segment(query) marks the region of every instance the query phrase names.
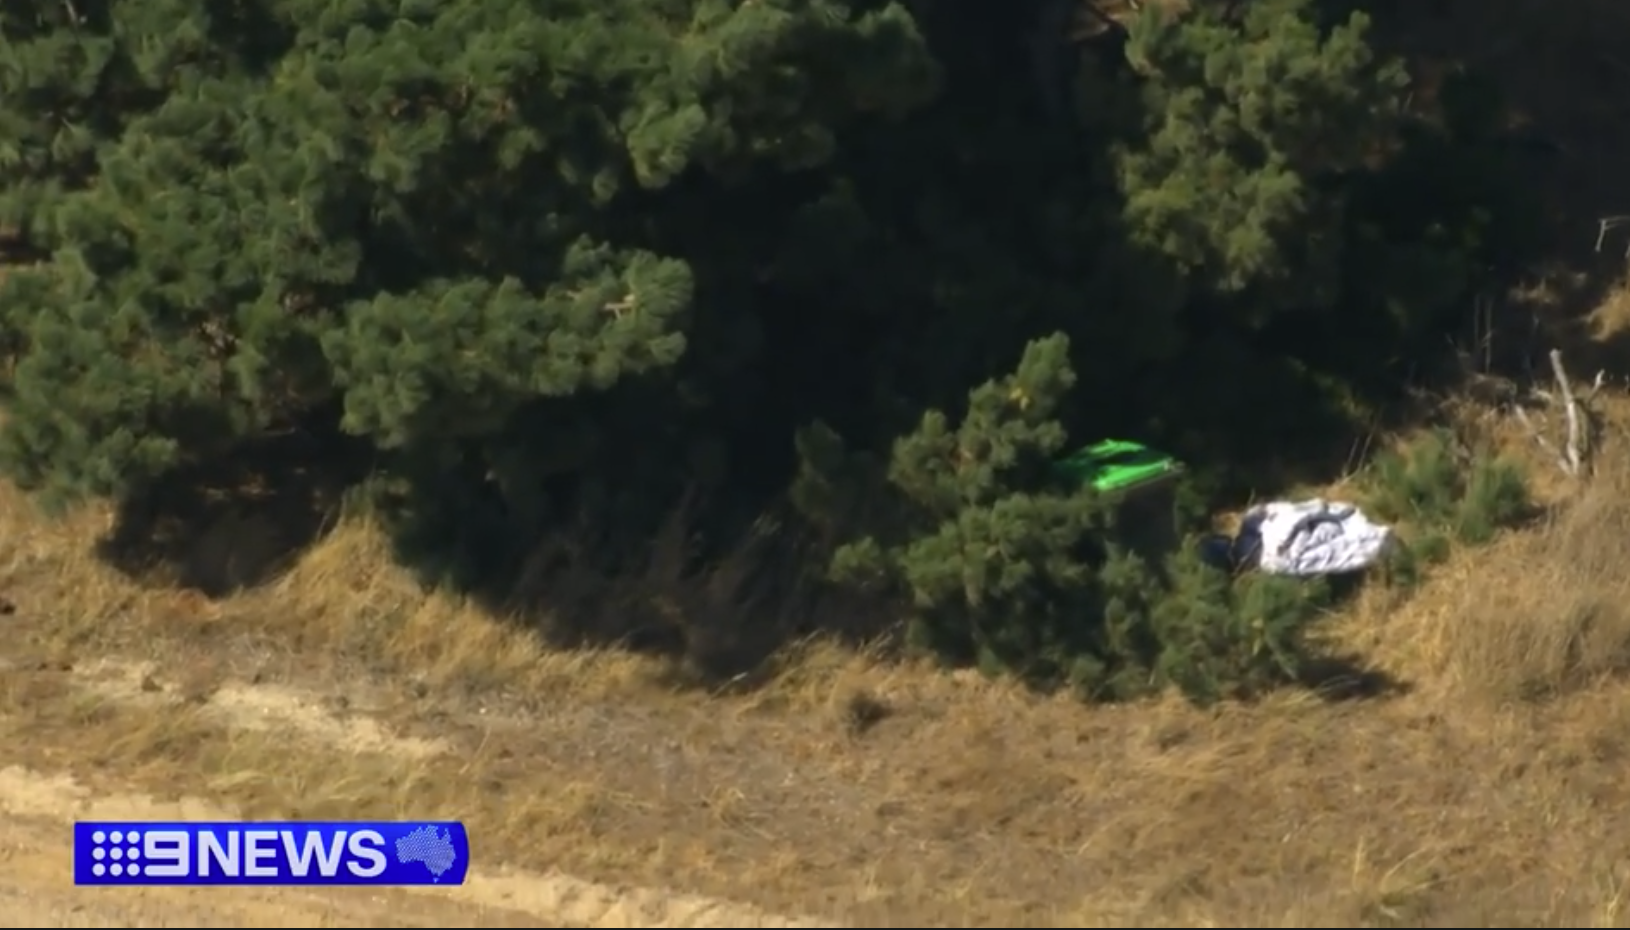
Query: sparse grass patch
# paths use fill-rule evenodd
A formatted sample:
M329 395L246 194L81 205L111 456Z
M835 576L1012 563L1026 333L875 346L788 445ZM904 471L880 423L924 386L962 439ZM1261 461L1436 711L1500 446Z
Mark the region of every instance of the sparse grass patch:
M51 771L60 757L72 758L163 796L207 792L229 800L242 816L263 819L388 819L441 817L464 820L489 849L524 854L539 837L580 836L592 807L620 803L614 792L594 784L563 781L547 793L512 795L490 779L471 783L470 771L503 769L504 749L495 743L469 757L429 759L389 751L358 751L318 744L290 747L300 739L284 729L236 728L201 708L177 704L158 709L80 690L66 700L41 700L46 695L72 691L62 674L47 673L18 679L0 693L0 741L10 748L6 762Z
M1630 475L1621 467L1606 468L1571 502L1549 517L1536 532L1513 540L1488 567L1494 583L1467 586L1446 623L1447 655L1457 684L1499 700L1544 698L1583 687L1604 676L1630 671Z

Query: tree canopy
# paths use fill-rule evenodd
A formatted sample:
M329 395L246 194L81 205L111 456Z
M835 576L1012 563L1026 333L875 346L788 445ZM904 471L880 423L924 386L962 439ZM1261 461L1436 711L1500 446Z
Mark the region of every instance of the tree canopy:
M1084 39L1070 29L1067 0L481 0L41 0L0 10L0 223L32 258L0 283L0 343L7 355L0 468L48 501L137 497L178 469L241 453L257 439L292 430L350 437L370 454L366 492L427 578L510 592L558 534L593 526L595 545L567 548L608 577L643 558L654 528L688 500L703 561L775 519L799 538L790 574L826 586L832 561L887 584L903 613L932 613L938 651L1014 667L1044 666L1094 692L1117 668L1189 683L1170 657L1209 650L1175 634L1164 569L1078 544L1116 534L1091 496L1048 484L1035 463L1074 442L1120 433L1160 443L1223 478L1248 470L1263 439L1300 441L1356 405L1384 404L1404 373L1430 367L1447 319L1496 264L1520 250L1519 213L1487 108L1407 108L1407 70L1373 41L1369 17L1306 0L1148 5L1124 25Z

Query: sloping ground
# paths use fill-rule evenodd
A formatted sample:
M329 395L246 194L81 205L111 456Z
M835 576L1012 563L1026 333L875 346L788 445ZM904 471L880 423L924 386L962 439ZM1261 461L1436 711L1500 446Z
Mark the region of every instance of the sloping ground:
M75 889L71 883L71 849L65 824L76 819L232 819L236 813L192 798L165 802L145 796L87 792L72 780L12 767L0 770L0 859L7 867L0 879L0 902L8 905L5 920L14 926L427 927L815 927L836 925L775 917L713 899L600 885L557 875L533 875L489 869L460 889L211 889L157 888L119 889Z
M367 526L342 525L273 586L222 601L138 586L95 563L86 550L107 517L89 511L66 524L44 524L13 494L0 494L0 591L17 605L0 648L0 745L7 747L0 799L22 868L2 891L52 923L419 925L736 926L1623 926L1630 881L1630 687L1615 678L1630 638L1630 461L1616 444L1587 488L1557 487L1565 502L1542 524L1451 562L1406 601L1377 590L1328 627L1401 685L1390 695L1341 703L1289 692L1257 705L1198 710L1174 701L1097 709L813 645L761 691L714 697L675 690L659 665L622 655L558 655L456 600L422 593L386 560ZM458 898L416 900L209 891L125 896L68 890L66 852L44 825L95 805L200 805L264 817L450 817L467 821L477 844L476 881Z
M71 851L61 818L70 811L52 791L61 787L48 779L32 779L15 769L0 770L0 864L0 909L6 925L22 927L334 927L387 928L467 926L459 922L474 917L476 926L510 927L571 926L545 923L536 915L463 905L398 893L307 893L296 890L234 890L225 894L193 889L122 889L109 893L73 888L69 868ZM137 811L161 817L165 812L135 807ZM103 810L131 810L121 804ZM32 816L18 816L20 806Z
M1399 685L1376 698L1335 703L1302 692L1204 711L1170 701L1098 709L813 646L758 692L716 697L676 691L660 666L623 655L557 655L453 598L424 595L389 563L367 526L342 525L272 586L221 601L138 585L97 564L88 553L109 515L87 510L65 524L45 524L13 492L0 487L0 592L18 608L0 620L0 888L7 924L46 926L570 926L589 927L914 926L1630 927L1630 684L1618 676L1630 660L1630 466L1623 298L1602 302L1590 364L1608 369L1611 430L1595 482L1577 489L1534 460L1557 510L1545 522L1453 559L1406 601L1375 591L1328 624L1335 644L1362 655ZM478 855L471 884L460 893L276 890L87 891L70 888L65 822L78 815L452 817L470 824ZM1564 145L1561 198L1568 240L1588 254L1596 215L1630 211L1622 143L1598 140L1622 129L1621 10L1604 2L1454 1L1443 41L1479 50L1513 80L1527 114ZM264 535L249 518L194 543L200 560L227 564ZM1528 440L1502 417L1492 430L1516 449Z
M4 919L15 926L424 927L763 927L786 928L843 926L835 922L785 917L719 899L578 880L562 874L530 873L480 861L463 888L365 889L74 889L68 824L75 820L218 820L244 817L245 811L226 802L243 793L229 789L263 780L277 784L280 797L305 803L382 811L370 805L352 806L333 794L334 782L314 781L282 764L276 747L311 750L313 768L337 767L340 779L366 777L349 754L368 756L376 774L449 752L445 745L392 735L368 718L335 719L300 695L272 686L249 684L223 687L196 716L185 708L198 698L169 696L147 668L102 661L79 673L61 668L6 669L8 697L31 708L32 720L0 719L9 749L17 749L37 725L53 715L46 703L70 714L66 720L107 739L120 730L127 738L106 744L102 755L118 763L158 761L153 752L168 752L184 740L211 740L206 759L223 752L235 761L210 769L193 784L208 789L214 800L180 794L174 781L163 796L118 792L119 779L92 777L93 790L66 774L48 774L13 765L0 769L0 859L7 867L0 879L0 901L10 906ZM43 701L38 679L52 673L72 675L73 684ZM57 762L87 761L85 754L35 744ZM266 736L246 751L236 732ZM387 784L352 783L363 790L388 790ZM167 761L184 764L197 758L184 753Z

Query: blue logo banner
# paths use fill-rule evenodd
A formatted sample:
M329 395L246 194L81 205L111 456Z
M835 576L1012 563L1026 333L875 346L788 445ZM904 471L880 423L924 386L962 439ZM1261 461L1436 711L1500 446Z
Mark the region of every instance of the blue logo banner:
M74 825L74 877L76 885L459 885L465 882L469 863L469 839L462 823L445 821L406 822L81 822Z

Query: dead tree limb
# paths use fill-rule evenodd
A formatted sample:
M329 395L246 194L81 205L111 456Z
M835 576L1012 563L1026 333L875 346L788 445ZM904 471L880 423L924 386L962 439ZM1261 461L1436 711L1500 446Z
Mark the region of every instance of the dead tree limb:
M1568 465L1568 473L1576 478L1582 470L1580 411L1563 364L1560 350L1552 349L1549 355L1552 370L1557 382L1564 409L1567 427L1565 452Z
M1595 252L1601 252L1608 232L1620 226L1630 224L1630 215L1617 215L1599 219L1599 228L1598 235L1595 245ZM1625 258L1630 258L1630 245L1626 246Z
M1567 457L1558 451L1553 443L1546 438L1543 432L1532 420L1525 409L1519 403L1513 406L1514 415L1529 433L1542 452L1554 459L1562 470L1567 473L1570 467Z
M1543 402L1561 405L1566 430L1560 446L1547 438L1520 403L1514 405L1514 415L1545 453L1556 460L1560 469L1570 477L1577 478L1586 473L1596 431L1596 420L1589 403L1599 394L1605 382L1605 372L1599 372L1583 399L1576 395L1564 365L1561 350L1554 349L1549 352L1549 362L1556 385L1555 394L1535 388L1530 395Z

